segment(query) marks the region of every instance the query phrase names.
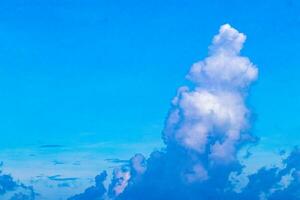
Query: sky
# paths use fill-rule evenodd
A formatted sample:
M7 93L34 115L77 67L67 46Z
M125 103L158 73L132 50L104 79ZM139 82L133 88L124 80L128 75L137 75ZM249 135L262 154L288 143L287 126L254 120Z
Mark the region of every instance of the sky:
M260 139L256 148L260 155L292 148L299 143L300 81L299 41L300 29L300 2L293 0L239 1L235 0L223 1L219 0L201 1L185 0L179 1L95 0L52 0L38 1L12 0L0 2L0 135L0 161L3 161L3 172L11 174L14 178L34 187L38 193L44 193L36 199L63 199L84 190L102 170L112 171L112 167L131 157L136 153L141 153L147 156L154 150L163 147L162 135L173 98L176 94L178 88L189 83L185 78L193 63L206 58L213 36L218 33L220 26L227 23L248 36L240 55L246 55L259 70L259 76L251 87L245 103L251 111L251 132ZM63 178L69 178L70 187L59 186ZM60 196L51 196L52 192L51 188L55 188ZM271 162L274 158L270 157L263 162Z

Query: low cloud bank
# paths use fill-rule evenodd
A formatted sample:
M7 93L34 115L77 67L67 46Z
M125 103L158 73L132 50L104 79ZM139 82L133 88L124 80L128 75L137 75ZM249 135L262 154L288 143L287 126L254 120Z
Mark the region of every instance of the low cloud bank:
M245 175L243 171L245 167L238 158L238 152L246 145L256 142L257 138L249 132L250 125L249 120L251 113L245 104L248 88L258 77L258 69L248 58L239 55L247 36L226 24L221 26L218 34L214 37L207 57L203 60L194 64L186 78L191 81L190 86L180 87L172 102L172 107L167 118L163 133L163 139L166 146L162 151L153 151L148 160L141 154L135 155L128 163L115 169L108 188L103 185L107 175L105 171L95 178L95 185L85 190L82 194L76 195L68 200L167 200L228 200L279 200L286 199L293 200L300 199L300 150L296 149L284 160L282 167L263 168L250 175Z
M1 170L0 171L0 199L3 200L34 200L36 195L32 187L26 186L25 185L14 180L12 176L7 174L3 174ZM1 166L3 164L0 164L0 168Z

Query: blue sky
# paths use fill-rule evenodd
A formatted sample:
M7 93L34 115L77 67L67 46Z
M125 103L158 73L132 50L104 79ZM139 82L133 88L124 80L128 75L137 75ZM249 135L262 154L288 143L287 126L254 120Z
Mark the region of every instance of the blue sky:
M206 56L212 36L216 34L220 25L228 23L247 35L247 41L242 53L250 58L259 68L259 78L252 88L248 102L253 113L253 132L261 138L261 148L277 152L281 148L290 148L298 143L300 128L298 113L300 113L300 67L300 40L300 4L297 0L238 1L234 0L224 1L213 0L209 1L145 1L131 0L127 1L65 0L25 1L13 0L0 2L0 131L1 135L0 150L6 171L20 175L25 161L31 161L37 166L44 162L49 164L49 171L44 172L46 176L55 175L51 161L83 154L79 159L84 159L85 163L94 163L91 171L86 177L92 178L98 171L111 165L103 161L107 158L127 158L135 152L150 153L153 149L161 146L161 133L171 100L176 93L177 88L185 83L184 78L192 64ZM61 145L61 148L43 148L43 145ZM94 157L99 157L97 163Z

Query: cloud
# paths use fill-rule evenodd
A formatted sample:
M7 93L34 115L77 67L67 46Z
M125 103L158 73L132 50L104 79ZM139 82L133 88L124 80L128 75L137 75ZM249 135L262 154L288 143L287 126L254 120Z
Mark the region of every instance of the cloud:
M295 148L286 159L283 160L283 167L279 168L280 167L263 168L257 171L259 172L253 174L248 177L248 183L245 188L243 188L242 192L238 198L248 200L255 199L282 200L282 199L295 200L300 200L300 148Z
M258 76L258 68L247 58L240 54L247 36L226 24L220 27L219 32L213 39L206 58L194 64L186 77L192 83L187 86L179 87L177 94L172 101L172 106L167 117L162 137L166 146L162 150L152 152L147 160L140 154L135 155L130 161L115 169L107 191L103 189L100 195L92 194L94 186L87 190L90 196L83 197L79 200L108 200L164 200L168 199L177 200L241 200L259 200L268 199L272 200L287 199L291 200L300 199L299 183L300 177L300 155L299 150L295 149L288 158L283 161L283 167L263 168L252 174L245 174L243 165L238 157L239 151L244 147L257 141L255 136L249 132L250 125L249 120L251 113L246 104L248 89Z
M58 160L54 160L51 162L55 165L62 165L66 163L63 162Z
M3 200L34 200L36 196L36 195L32 187L26 186L25 185L14 180L12 176L7 174L3 174L1 170L0 171L0 199ZM1 165L2 167L2 162Z
M127 163L128 163L128 160L124 160L116 158L112 158L114 159L105 159L105 161L112 163L122 164Z
M245 105L245 89L257 76L257 68L250 62L248 58L240 56L240 51L245 41L246 36L226 24L221 27L218 35L214 37L209 56L203 60L193 65L187 77L194 83L194 88L189 88L185 86L180 88L177 95L173 100L173 107L170 112L164 131L164 138L167 145L183 146L181 147L191 150L201 155L208 155L212 162L228 162L235 159L236 150L236 146L251 136L246 133L248 126L248 120L249 112Z
M51 144L44 144L46 145L41 145L40 148L60 148L65 147L63 145Z
M120 195L128 185L128 183L131 177L130 170L125 167L121 167L119 168L115 168L113 172L113 177L111 181L111 183L109 187L109 196L112 198L114 198Z
M103 184L106 179L107 175L108 174L104 171L99 175L95 177L95 186L92 186L88 188L82 193L69 198L69 200L98 200L105 199L106 197L106 193L107 191Z
M214 37L212 44L209 49L210 49L209 56L202 61L195 63L186 77L202 88L215 88L219 87L220 90L226 89L243 88L249 85L253 81L257 78L258 71L256 67L252 64L248 58L240 55L240 50L241 50L246 39L246 36L242 33L240 33L229 25L225 24L219 29L219 34Z
M48 179L54 181L75 181L79 179L76 177L69 177L65 178L60 176L62 175L56 175L52 176L48 176Z

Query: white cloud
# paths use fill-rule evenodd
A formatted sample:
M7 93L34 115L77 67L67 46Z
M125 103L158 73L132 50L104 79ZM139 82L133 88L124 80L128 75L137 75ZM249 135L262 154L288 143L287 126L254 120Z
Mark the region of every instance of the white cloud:
M244 34L240 33L229 25L227 24L220 27L219 34L214 37L213 42L210 48L210 55L202 61L195 63L192 67L187 77L194 82L199 86L207 88L224 89L243 88L249 85L252 81L256 79L258 71L257 69L250 61L247 57L240 56L240 51L246 38Z
M245 105L245 90L248 85L257 78L258 70L250 61L247 57L240 56L240 51L246 38L245 34L240 33L229 25L226 24L220 27L219 33L214 38L210 50L209 56L202 61L196 63L192 66L187 78L196 84L194 88L181 87L173 101L173 108L169 115L164 133L164 137L167 144L170 143L177 144L201 154L209 152L209 156L212 161L219 162L229 162L235 159L236 150L235 146L242 141L241 136L249 126L247 120L249 112Z

